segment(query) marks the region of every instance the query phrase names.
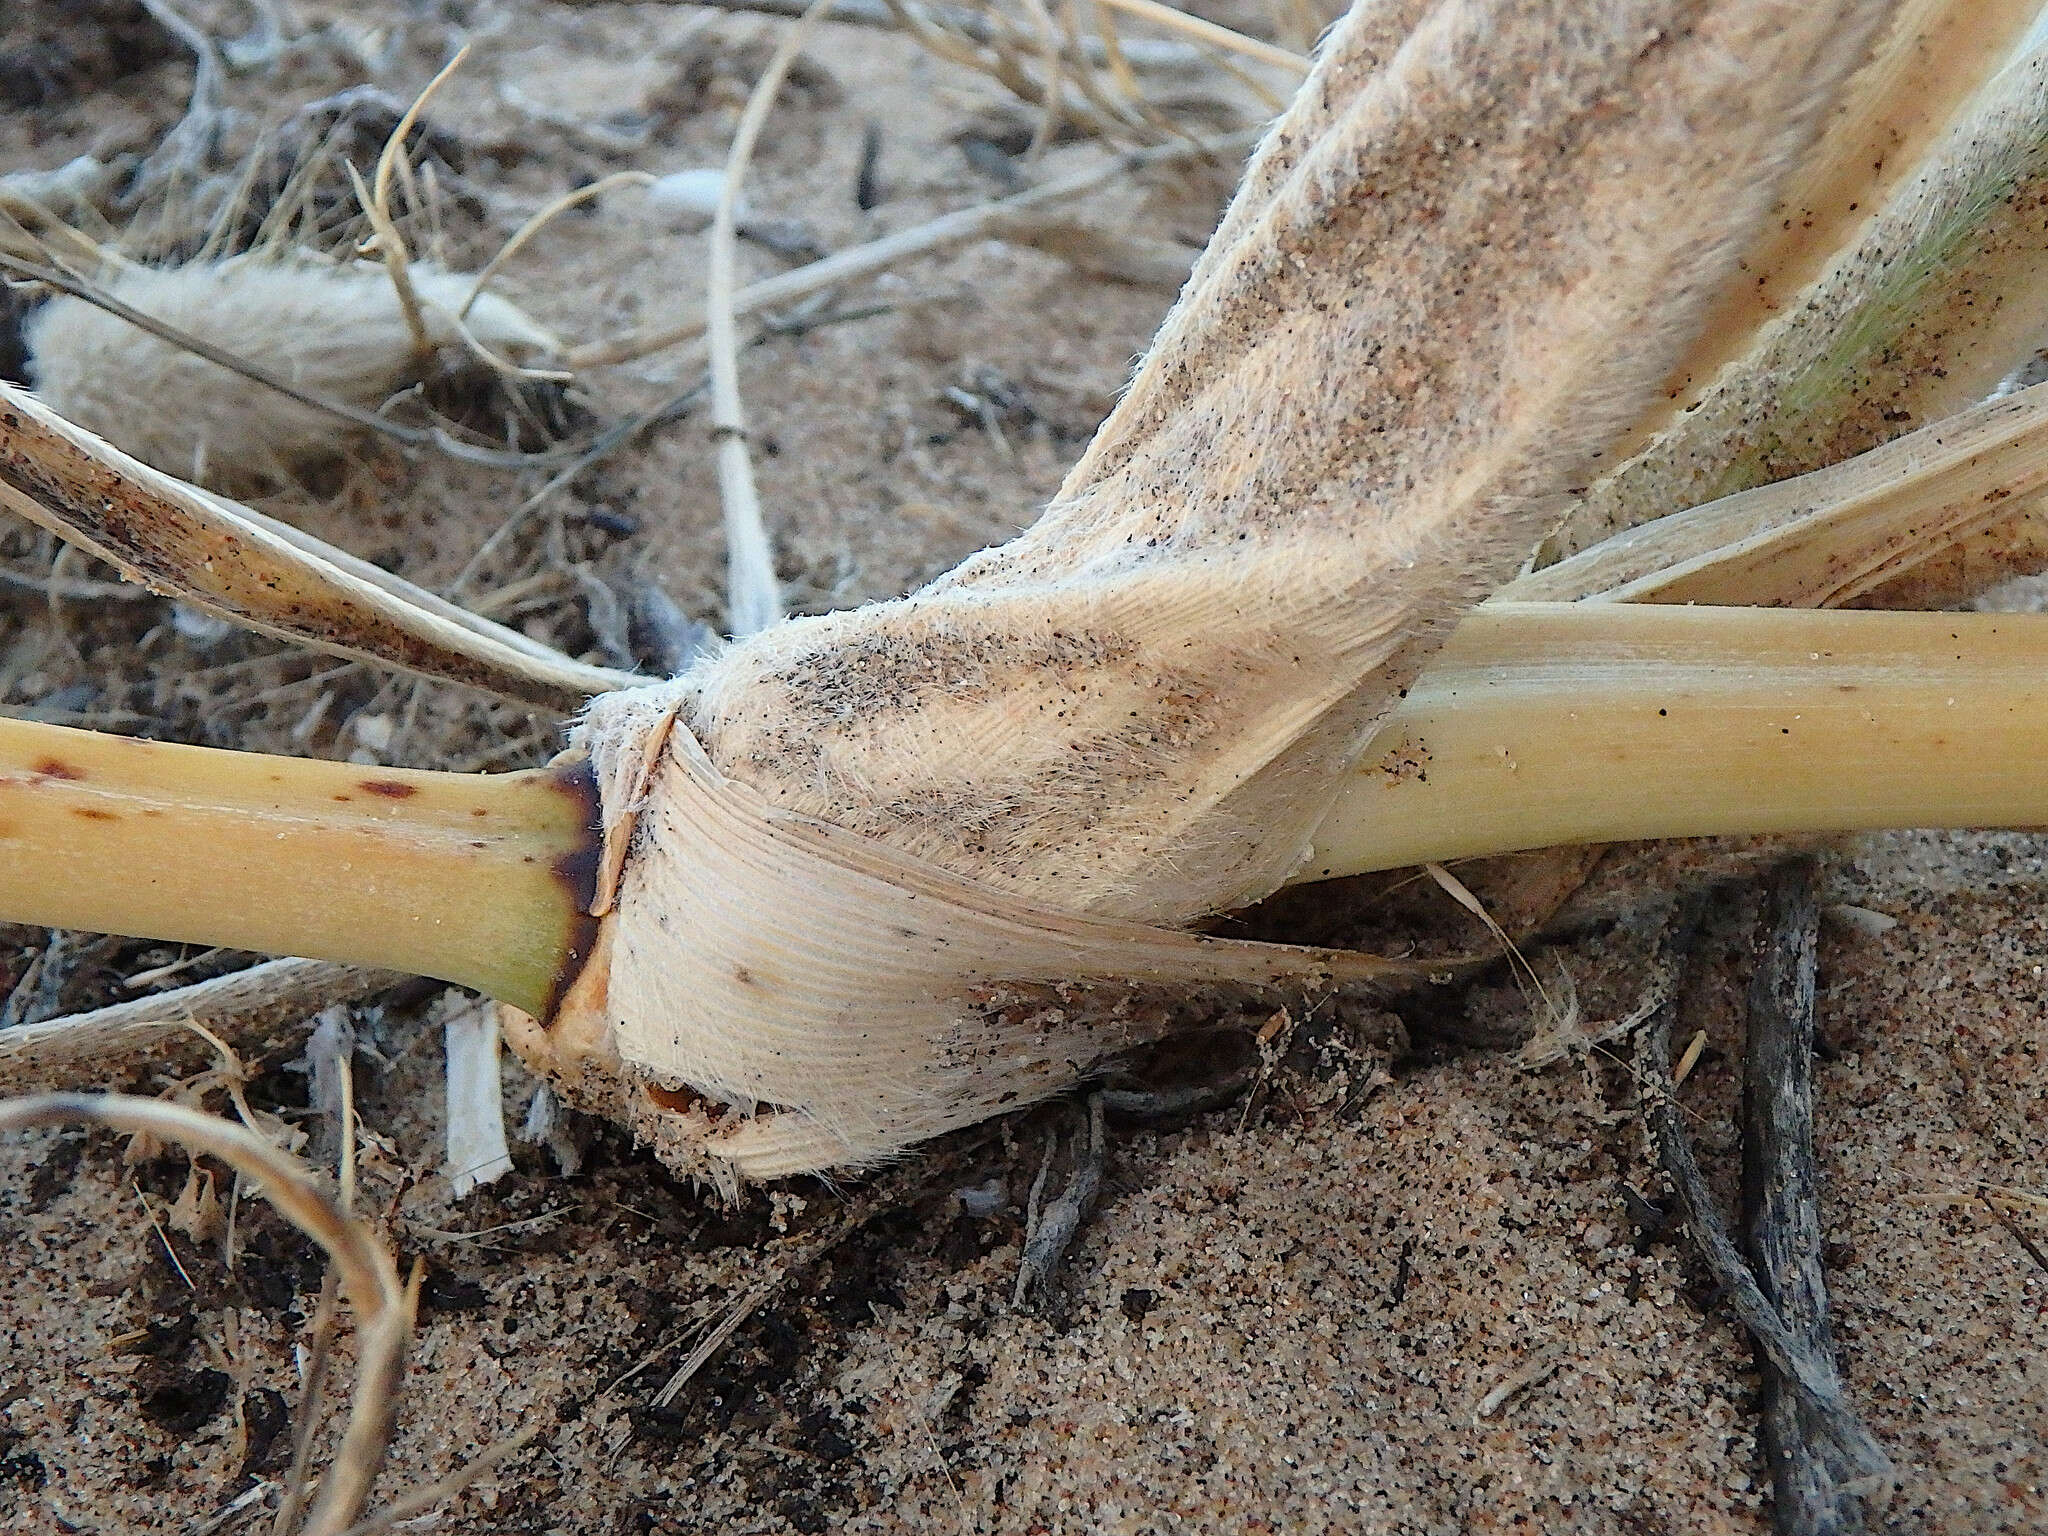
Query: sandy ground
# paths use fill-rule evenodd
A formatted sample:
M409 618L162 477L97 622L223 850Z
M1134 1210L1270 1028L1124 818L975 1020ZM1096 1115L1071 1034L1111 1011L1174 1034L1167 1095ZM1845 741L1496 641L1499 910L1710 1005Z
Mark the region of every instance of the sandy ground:
M442 1176L439 1001L399 997L358 1017L366 1205L429 1278L387 1489L418 1487L528 1424L539 1442L418 1528L462 1532L1767 1530L1750 1351L1677 1225L1645 1148L1625 1046L1527 1071L1506 1046L1534 1028L1528 1002L1503 973L1452 995L1310 1013L1282 1034L1254 1093L1202 1114L1111 1124L1108 1191L1043 1306L1010 1305L1029 1186L1050 1146L1062 1180L1082 1121L1065 1105L949 1141L884 1177L837 1186L809 1180L720 1210L603 1127L579 1125L580 1167L523 1144L512 1176L459 1202ZM2031 837L1897 835L1839 851L1828 875L1818 1102L1836 1325L1850 1391L1898 1465L1884 1525L1909 1532L2030 1531L2048 1524L2048 1246L2041 844ZM259 1200L240 1204L232 1240L176 1230L184 1157L68 1132L0 1145L0 1526L20 1532L247 1529L288 1459L319 1261ZM1172 295L1093 278L1040 251L983 241L846 294L898 308L763 343L743 368L783 575L804 608L897 593L1022 524L1082 445ZM595 175L715 163L774 23L668 5L288 6L320 39L229 85L243 132L365 78L410 96L465 35L479 46L435 111L466 157L443 234L450 259L474 266L533 209ZM560 722L171 621L158 601L62 605L0 587L0 707L177 739L433 766L508 767L547 756ZM829 251L997 191L957 142L1004 93L890 34L829 27L763 140L752 207ZM647 636L606 620L656 584L693 620L716 624L723 555L706 432L684 419L575 478L476 579L501 616L599 660L655 662ZM51 2L0 19L0 170L148 147L180 111L192 70L172 48L91 54ZM269 507L424 583L444 585L542 478L366 449ZM623 190L551 226L509 269L507 291L568 337L609 336L695 300L703 242ZM1741 1017L1754 897L1739 881L1722 891L1679 1027L1709 1040L1682 1099L1708 1170L1733 1204ZM79 937L51 963L43 933L0 928L0 993L19 981L52 1011L124 996L123 978L193 958L172 947ZM1088 203L1089 218L1194 245L1222 206L1223 173L1124 184ZM1599 926L1531 957L1546 979L1568 973L1588 1022L1633 1009L1641 943ZM655 404L694 377L695 361L667 355L586 379L578 407L606 421ZM251 1049L254 1103L319 1133L292 1033ZM742 1297L758 1308L672 1403L655 1396L710 1323ZM1194 1078L1247 1055L1240 1035L1184 1044L1163 1068ZM875 207L854 196L867 125L882 129ZM46 571L50 553L10 526L0 552L16 571ZM1311 928L1352 922L1355 892L1296 905ZM174 1074L144 1063L96 1079L153 1092ZM505 1067L514 1125L535 1085ZM226 5L203 13L229 37L247 18ZM1427 921L1469 943L1448 900ZM787 262L749 243L751 276ZM208 957L162 985L233 963Z

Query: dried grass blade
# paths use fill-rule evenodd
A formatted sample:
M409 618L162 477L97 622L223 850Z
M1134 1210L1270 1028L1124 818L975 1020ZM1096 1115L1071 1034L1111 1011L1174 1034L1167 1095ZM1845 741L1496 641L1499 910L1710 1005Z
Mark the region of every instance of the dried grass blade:
M2033 507L2048 484L2048 384L1986 403L1837 465L1653 520L1500 589L1494 602L1610 601L1806 607L1843 607L1939 558L1961 541L2013 518L2016 508Z
M1098 4L1151 24L1176 32L1201 44L1300 76L1308 72L1311 61L1299 54L1153 0L1097 0Z
M232 504L156 471L69 423L20 390L0 384L0 503L162 594L188 601L246 627L350 658L474 687L560 712L573 712L592 694L640 681L629 674L533 654L530 642L515 643L481 619L463 623L444 616L445 604L413 602L388 579L374 583L307 549L305 540L286 540Z
M1694 407L1589 493L1547 547L1545 559L1563 558L1658 516L1842 461L1925 423L1940 421L1983 400L2048 334L2048 244L2039 210L2048 196L2048 47L2000 72L1930 150L1925 164L1846 250L1762 332L1741 359L1726 368Z
M1090 63L1104 64L1112 52L1121 52L1135 68L1181 72L1202 66L1208 51L1182 42L1146 39L1123 39L1114 47L1098 39L1086 40L1086 55ZM918 3L916 13L972 41L986 43L998 36L998 26L983 11L942 4ZM884 0L834 0L825 19L836 24L893 30L903 27L902 14ZM687 0L707 10L767 15L797 20L807 7L806 0ZM611 0L560 0L564 4L588 8Z
M390 1505L347 1529L342 1536L380 1536L400 1523L437 1509L482 1477L508 1461L542 1435L549 1427L545 1421L531 1421L507 1438L493 1444L447 1476L393 1501Z

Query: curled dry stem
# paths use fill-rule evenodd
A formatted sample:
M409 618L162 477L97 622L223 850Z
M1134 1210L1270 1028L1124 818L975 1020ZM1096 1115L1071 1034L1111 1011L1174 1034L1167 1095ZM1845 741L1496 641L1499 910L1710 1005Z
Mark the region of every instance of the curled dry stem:
M241 1126L176 1105L131 1096L54 1094L0 1101L0 1131L17 1131L74 1124L103 1126L120 1132L149 1134L217 1158L261 1185L281 1213L327 1252L357 1313L358 1371L347 1427L304 1529L306 1536L338 1536L359 1518L389 1442L413 1320L413 1297L400 1279L392 1255L366 1223L343 1210L304 1164Z
M392 183L404 150L404 145L431 98L467 59L471 48L466 43L434 76L402 115L380 151L371 186L367 191L353 165L346 167L373 232L360 248L364 254L375 253L383 260L413 336L415 350L423 357L433 352L433 341L421 312L420 301L409 276L409 253L388 206Z
M552 200L522 223L491 257L477 274L470 292L454 318L464 321L498 271L542 230L563 214L618 187L630 185L647 186L656 179L649 172L620 170L573 189Z

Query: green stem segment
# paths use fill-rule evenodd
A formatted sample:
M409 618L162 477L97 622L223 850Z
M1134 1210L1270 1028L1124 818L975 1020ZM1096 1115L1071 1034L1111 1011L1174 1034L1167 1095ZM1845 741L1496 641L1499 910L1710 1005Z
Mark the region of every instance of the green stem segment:
M0 717L0 919L373 965L457 982L545 1016L588 950L595 924L587 915L595 866L594 796L581 763L507 775L465 775L364 767L138 741Z

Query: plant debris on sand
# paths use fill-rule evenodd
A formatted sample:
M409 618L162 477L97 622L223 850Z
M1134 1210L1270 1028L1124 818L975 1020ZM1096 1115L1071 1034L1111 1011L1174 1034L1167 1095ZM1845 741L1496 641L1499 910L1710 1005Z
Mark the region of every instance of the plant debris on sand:
M391 992L355 1011L352 1053L360 1209L426 1270L388 1487L423 1488L524 1426L538 1444L455 1496L441 1528L460 1531L1287 1529L1765 1530L1770 1519L1750 1348L1690 1250L1641 1131L1626 1053L1574 1042L1538 1073L1499 1048L1548 1023L1504 974L1393 1016L1335 1004L1270 1033L1267 1061L1201 1038L1153 1068L1169 1083L1245 1070L1250 1097L1174 1119L1110 1117L1101 1195L1045 1305L1011 1307L1035 1173L1051 1141L1058 1189L1086 1141L1068 1107L957 1138L882 1178L843 1187L813 1180L712 1207L613 1131L541 1113L509 1176L459 1202L443 1176L441 1031L428 988ZM1896 1468L1885 1516L1906 1531L2031 1530L2048 1518L2048 1273L2040 1264L2048 1108L2040 1018L2043 860L2035 837L1989 834L1865 839L1822 874L1816 1118L1835 1339L1846 1387ZM95 1130L0 1140L0 1524L31 1531L253 1527L289 1466L322 1267L317 1251L221 1168ZM1005 240L955 248L836 301L888 311L771 337L744 358L750 440L791 606L812 612L903 592L1013 530L1078 456L1171 295L1076 269L1059 246ZM224 83L232 136L371 81L408 101L464 40L480 46L430 112L463 167L438 206L450 268L475 271L525 218L582 181L717 164L777 22L666 5L456 4L427 13L302 0L288 6L186 5L233 57L260 58L260 14L287 14L288 43ZM479 561L492 532L549 477L365 445L268 511L602 665L662 668L722 611L719 503L701 422L643 435L571 477ZM111 575L12 522L0 534L0 707L46 720L379 764L500 769L544 760L560 723L546 713L299 652L113 586ZM830 26L807 52L814 84L786 96L757 151L747 202L831 251L978 199L1073 148L999 130L1003 87L886 29ZM193 68L179 46L98 47L102 10L34 0L0 20L0 60L33 59L37 94L0 122L0 171L149 152L183 113ZM697 286L701 238L623 186L556 220L507 266L503 290L563 337L615 337L669 321ZM1707 1042L1677 1101L1716 1196L1733 1209L1752 897L1736 886L1709 905L1673 1037ZM164 945L0 929L8 1024L176 987L241 962ZM1593 926L1529 957L1586 1040L1639 1008L1646 942L1626 928ZM1084 205L1094 228L1137 227L1191 249L1207 236L1232 176L1197 168L1114 183ZM241 1045L253 1115L323 1136L301 1029ZM657 354L604 376L606 413L656 409L694 383L695 358ZM1385 929L1420 902L1437 943L1483 947L1485 931L1438 890L1376 897ZM213 1067L199 1041L97 1080L148 1094ZM1206 13L1298 50L1320 18L1247 3ZM729 1339L665 1402L661 1386L737 1311ZM742 281L784 269L771 244L747 241ZM536 1085L507 1064L508 1114L516 1130Z

